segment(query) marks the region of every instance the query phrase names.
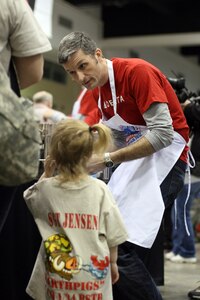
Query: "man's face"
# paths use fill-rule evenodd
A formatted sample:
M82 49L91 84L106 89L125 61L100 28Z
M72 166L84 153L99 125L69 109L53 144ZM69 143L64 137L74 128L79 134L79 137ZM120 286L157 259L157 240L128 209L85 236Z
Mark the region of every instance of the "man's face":
M102 60L101 51L97 48L96 53L94 56L88 55L86 55L81 49L71 55L67 62L63 64L64 69L71 75L72 79L82 86L83 86L90 90L105 83L105 76L103 76L103 72L102 71L104 67Z

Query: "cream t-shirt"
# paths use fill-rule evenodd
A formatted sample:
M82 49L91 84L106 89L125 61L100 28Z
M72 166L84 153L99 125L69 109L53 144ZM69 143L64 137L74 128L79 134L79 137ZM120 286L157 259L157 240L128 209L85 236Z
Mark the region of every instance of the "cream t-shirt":
M26 57L49 51L52 49L50 42L38 23L27 1L25 0L1 0L0 17L0 52L1 62L4 67L6 71L8 71L11 55L18 57Z
M110 272L110 261L109 248L116 246L127 240L127 233L125 228L118 208L106 184L100 180L89 176L85 179L78 182L69 182L61 185L56 178L51 178L45 179L35 184L24 192L24 198L34 218L42 237L42 243L30 281L28 286L27 291L32 298L37 300L52 299L72 299L76 300L89 299L95 299L112 300L112 288Z

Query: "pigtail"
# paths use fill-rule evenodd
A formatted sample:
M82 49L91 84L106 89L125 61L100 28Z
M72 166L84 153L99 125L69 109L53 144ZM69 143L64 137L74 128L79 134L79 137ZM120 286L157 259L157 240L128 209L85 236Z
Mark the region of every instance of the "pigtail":
M113 147L113 141L112 132L110 128L101 123L99 123L89 127L89 130L90 132L93 136L94 140L93 149L93 153L99 154L107 151Z

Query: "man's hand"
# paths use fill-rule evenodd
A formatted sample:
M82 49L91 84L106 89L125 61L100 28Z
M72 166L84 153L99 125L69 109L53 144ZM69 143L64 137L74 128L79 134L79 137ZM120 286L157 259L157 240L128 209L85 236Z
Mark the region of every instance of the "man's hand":
M90 174L94 174L99 172L100 171L104 170L106 166L105 167L104 159L104 155L102 154L99 155L93 154L91 158L88 162L87 167L87 169Z
M184 112L184 110L188 104L192 103L191 102L188 98L184 103L181 103L181 106L183 110Z

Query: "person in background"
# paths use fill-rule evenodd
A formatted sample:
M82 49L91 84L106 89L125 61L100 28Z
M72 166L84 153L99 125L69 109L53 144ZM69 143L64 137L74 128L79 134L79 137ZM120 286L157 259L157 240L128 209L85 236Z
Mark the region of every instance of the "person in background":
M172 219L172 251L165 254L165 258L170 261L176 263L197 263L195 244L195 239L193 225L191 218L190 212L193 201L196 198L200 195L200 151L199 153L200 145L200 111L199 100L192 100L187 99L184 103L181 103L183 110L190 128L191 142L191 147L190 145L192 156L195 161L195 166L190 168L189 172L185 178L185 184L183 188L179 194L172 208L171 221ZM191 178L189 177L191 172ZM191 160L191 165L193 162Z
M191 151L195 160L195 166L191 171L192 175L198 177L199 180L200 178L200 153L199 149L200 145L200 105L199 101L195 102L187 100L185 104L184 111L186 117L189 125L193 134L191 149ZM198 287L188 292L188 297L191 299L200 299L200 286L198 286ZM198 182L199 187L200 186L200 182ZM199 279L198 277L197 282Z
M198 286L198 287L188 292L188 297L191 299L200 299L200 286Z
M34 94L32 98L33 103L33 107L36 120L41 126L40 125L40 130L42 141L40 155L40 161L39 170L37 178L39 178L41 174L42 174L44 170L44 166L43 161L46 157L48 155L48 151L49 141L55 124L60 121L68 118L64 113L57 110L53 109L53 95L50 93L44 90L45 91L39 91Z
M88 170L92 173L98 172L107 167L111 168L115 165L119 165L113 173L108 185L118 204L129 234L129 240L119 246L118 259L120 279L113 287L114 299L148 300L163 299L160 294L148 270L151 263L154 270L157 265L157 255L151 256L156 246L163 244L157 239L161 237L162 229L161 225L164 208L173 203L184 182L184 176L187 163L187 147L189 128L177 97L166 77L161 71L151 64L141 59L114 58L110 61L104 57L102 51L86 32L72 32L63 38L59 44L58 61L77 83L92 91L96 102L102 115L102 122L109 127L118 131L120 135L124 137L124 144L118 149L99 155L94 155L88 163ZM161 254L163 257L163 250L161 246Z
M194 199L198 198L200 195L200 180L198 177L191 175L191 184L190 188L186 180L183 188L177 198L172 208L172 251L165 254L165 258L170 261L174 263L197 263L195 244L195 238L193 226L190 213L192 205ZM191 193L188 195L189 191Z
M23 0L2 0L0 12L0 61L7 74L9 75L11 86L18 96L20 94L20 90L28 87L41 80L43 73L44 58L42 54L52 49L50 42L40 27L34 16L32 11L27 1ZM25 292L25 288L32 266L31 265L35 258L32 246L37 247L37 241L33 238L38 235L30 214L23 200L23 191L24 185L16 187L0 186L0 196L1 200L0 207L0 244L4 246L6 240L6 247L1 247L0 254L3 258L1 264L0 276L1 280L1 298L10 300L23 299L27 299ZM26 270L22 270L21 265L22 260L27 265Z
M189 183L185 183L184 187L178 196L172 210L172 251L165 254L165 258L175 263L197 263L195 244L195 239L193 226L190 212L192 204L194 199L200 196L200 128L200 106L199 100L192 100L188 99L183 103L181 105L183 110L190 128L191 142L190 146L192 155L195 161L195 167L190 168L191 176L191 187ZM200 286L188 292L188 297L191 299L200 299Z
M63 113L57 110L53 109L53 95L50 93L46 91L40 91L36 93L32 96L34 112L35 113L36 119L39 123L56 123L59 121L67 118L67 116Z
M83 121L70 119L58 123L53 133L50 144L50 152L45 164L45 172L38 182L24 192L24 198L35 220L43 240L40 252L46 254L43 259L37 259L27 291L33 299L47 299L49 294L54 299L74 299L79 296L83 299L107 299L112 300L112 286L119 278L117 263L117 246L125 241L128 236L117 206L106 184L99 180L88 175L87 162L94 153L104 152L111 143L111 131L104 124L89 126ZM52 285L51 282L58 282L64 281L65 288ZM56 176L52 175L56 168Z
M100 118L98 107L98 106L94 98L91 90L87 90L86 88L83 88L80 93L77 99L74 103L72 110L72 115L71 113L72 118L83 120L88 124L91 125L96 124L99 122Z

